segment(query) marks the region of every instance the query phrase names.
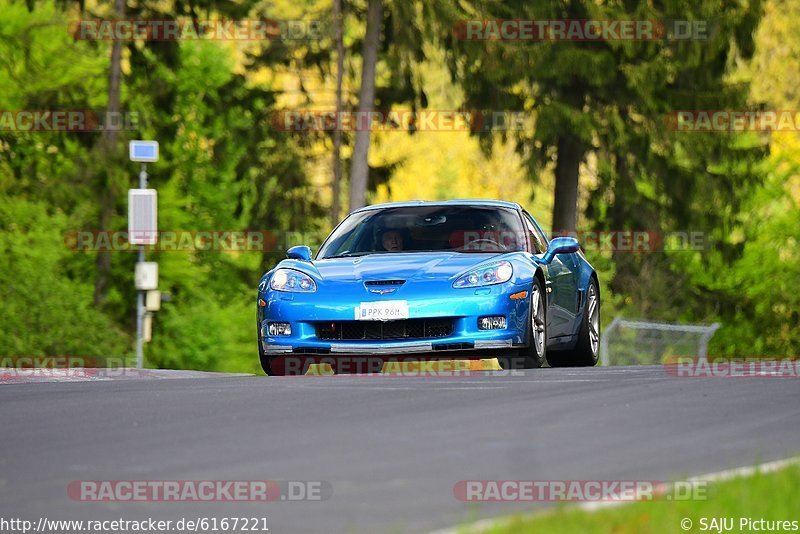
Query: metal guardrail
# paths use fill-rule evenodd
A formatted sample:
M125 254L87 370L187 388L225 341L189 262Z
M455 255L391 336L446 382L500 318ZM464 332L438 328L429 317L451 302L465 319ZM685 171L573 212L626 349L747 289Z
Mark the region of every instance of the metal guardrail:
M720 327L720 323L715 323L708 325L664 323L656 322L628 320L616 317L608 327L602 332L599 353L599 359L600 365L610 365L609 342L609 338L614 332L620 328L627 328L645 330L668 331L674 332L699 334L698 347L698 352L697 357L704 361L707 360L708 343L715 333Z

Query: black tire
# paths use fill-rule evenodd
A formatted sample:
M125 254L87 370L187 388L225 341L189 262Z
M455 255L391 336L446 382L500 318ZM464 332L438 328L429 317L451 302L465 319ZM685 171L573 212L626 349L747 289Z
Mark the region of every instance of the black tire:
M503 369L531 369L541 367L545 361L547 353L546 307L544 294L541 282L538 278L534 278L534 282L531 289L528 323L528 346L507 356L498 357L498 362ZM538 299L538 306L534 306L534 299ZM539 333L534 336L535 331Z
M261 366L263 371L268 375L274 375L272 368L269 356L265 353L262 345L261 338L261 333L259 325L257 323L257 338L258 352Z
M308 372L310 364L313 363L313 358L305 356L288 354L286 355L269 356L265 354L259 349L260 360L262 368L267 375L272 376L299 376L304 375Z
M586 306L576 344L572 350L560 351L548 351L547 360L551 367L589 367L597 365L599 353L600 319L600 295L596 280L592 276L587 289Z
M288 355L270 356L264 352L260 336L261 334L257 324L258 339L257 343L260 362L263 371L270 376L303 375L307 372L311 362L309 357Z

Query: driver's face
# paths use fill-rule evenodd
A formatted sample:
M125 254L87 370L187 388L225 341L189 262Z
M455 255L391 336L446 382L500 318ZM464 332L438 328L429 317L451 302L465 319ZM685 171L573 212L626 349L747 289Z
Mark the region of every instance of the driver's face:
M383 234L382 239L382 244L384 249L388 251L399 251L403 249L403 240L401 234L397 231L388 231Z

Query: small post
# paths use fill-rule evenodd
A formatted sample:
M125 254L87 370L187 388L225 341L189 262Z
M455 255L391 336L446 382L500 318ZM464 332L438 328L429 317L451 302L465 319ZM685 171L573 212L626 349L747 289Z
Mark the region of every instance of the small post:
M153 195L151 220L143 236L138 235L140 230L137 226L132 199L133 189L129 193L129 227L128 232L129 242L138 246L137 271L145 262L145 253L144 244L154 244L157 237L156 226L156 216L155 191ZM131 161L141 163L139 178L139 190L146 190L148 185L147 162L158 162L159 150L158 141L149 141L135 140L129 142L129 157ZM145 288L139 287L137 282L136 331L136 367L139 369L143 368L144 362L143 347L144 341L145 299Z
M144 291L140 289L137 292L137 326L136 349L136 369L143 369L143 347L144 343L143 328L145 310L144 301ZM147 164L142 161L139 176L139 189L146 189L148 184ZM145 254L144 245L139 245L138 256L138 263L145 263Z

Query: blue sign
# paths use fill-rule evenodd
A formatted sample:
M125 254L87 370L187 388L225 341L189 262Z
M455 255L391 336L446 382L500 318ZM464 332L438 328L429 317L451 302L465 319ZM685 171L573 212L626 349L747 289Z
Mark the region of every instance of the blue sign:
M159 145L157 141L132 140L129 144L129 156L131 161L138 162L154 162L158 161L159 155Z

